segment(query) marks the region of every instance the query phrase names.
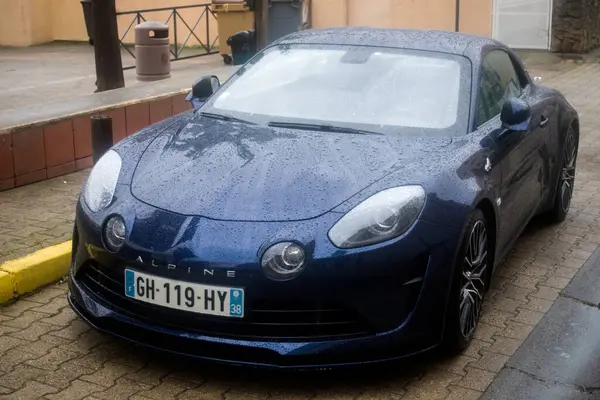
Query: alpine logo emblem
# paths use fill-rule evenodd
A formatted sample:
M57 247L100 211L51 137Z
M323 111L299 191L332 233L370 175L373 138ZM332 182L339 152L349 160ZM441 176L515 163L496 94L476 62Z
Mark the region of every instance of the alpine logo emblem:
M205 276L214 276L215 273L219 274L224 272L227 278L236 278L236 270L219 270L203 268L201 273ZM169 270L175 270L181 268L181 266L179 267L175 264L157 264L155 260L151 259L150 261L150 265L156 268L163 268ZM145 263L142 257L138 256L136 259L137 263L143 264ZM187 267L187 273L191 275L192 267Z

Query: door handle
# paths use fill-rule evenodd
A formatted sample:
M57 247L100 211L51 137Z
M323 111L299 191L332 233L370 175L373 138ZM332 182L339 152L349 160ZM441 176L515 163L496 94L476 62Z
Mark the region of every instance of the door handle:
M543 115L541 117L540 125L539 123L540 127L545 127L549 121L549 119Z

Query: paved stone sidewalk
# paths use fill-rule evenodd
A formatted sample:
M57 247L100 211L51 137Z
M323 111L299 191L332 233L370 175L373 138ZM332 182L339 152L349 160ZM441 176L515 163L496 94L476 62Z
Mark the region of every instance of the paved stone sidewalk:
M600 362L600 291L597 284L600 279L600 248L592 255L569 284L562 292L545 316L535 328L524 343L510 359L483 395L482 400L600 400L600 370L597 366Z
M404 365L387 366L384 370L370 368L331 374L286 374L191 363L142 350L92 331L68 308L65 297L65 284L59 285L0 309L0 399L187 399L428 399L477 399L549 309L558 296L600 243L600 134L595 127L600 126L600 98L596 95L600 81L600 64L586 64L554 74L549 84L562 90L581 114L581 135L576 188L572 209L567 222L553 227L533 222L496 275L475 340L462 355L450 359L416 360ZM55 194L61 186L54 180L42 191L50 194L36 194L44 205L47 197L56 199L47 203L57 220L68 220L70 206L66 198L74 199L77 190L69 189L64 197ZM19 226L26 227L27 207L19 206L9 215L0 210L0 220L4 220L0 237ZM22 188L19 196L27 201L31 210L36 202L27 198L36 195L33 189ZM11 191L0 199L3 211L6 199L12 199ZM84 174L69 178L81 182Z
M86 43L55 42L27 47L0 47L0 110L10 110L67 99L75 98L93 93L96 89L96 82L94 48ZM183 81L190 85L200 76L207 72L221 69L225 66L219 53L201 57L171 62L171 80ZM136 69L124 70L125 86L129 87L149 84L136 79ZM135 65L135 61L126 50L121 49L123 66ZM201 51L185 49L183 55L196 54Z
M72 235L75 204L89 171L87 170L7 191L0 192L0 262L26 255L47 246L57 244L70 239Z

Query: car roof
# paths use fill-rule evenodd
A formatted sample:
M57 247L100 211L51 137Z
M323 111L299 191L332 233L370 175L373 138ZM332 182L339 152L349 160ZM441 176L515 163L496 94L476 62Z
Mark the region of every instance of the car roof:
M358 26L356 27L340 27L306 30L293 33L282 38L274 44L320 44L386 47L415 50L421 50L462 55L472 58L480 54L485 46L495 46L506 47L499 42L487 37L455 32L436 30L397 29L364 27Z

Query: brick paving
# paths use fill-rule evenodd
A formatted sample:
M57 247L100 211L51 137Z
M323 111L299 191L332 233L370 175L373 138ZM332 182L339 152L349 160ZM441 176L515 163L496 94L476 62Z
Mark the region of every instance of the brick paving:
M71 238L73 229L74 207L82 186L89 172L86 170L34 184L7 191L0 192L0 263L12 259L28 254L45 247L63 242Z
M169 399L403 399L459 399L466 400L479 398L509 358L523 342L586 260L600 244L600 133L594 128L600 125L600 101L596 88L600 82L600 64L583 64L553 75L547 83L562 90L581 114L581 134L576 189L571 212L566 222L552 227L534 220L499 270L484 307L484 312L473 343L462 355L445 359L435 356L383 369L372 368L330 373L288 374L194 363L135 348L123 342L92 331L69 309L65 299L66 285L58 284L0 309L0 399L126 399L130 400ZM39 237L42 245L68 236L73 201L85 175L77 174L0 194L0 238L10 237L21 238L4 240L3 244L17 242L29 245L32 237ZM56 225L30 222L44 219L47 211ZM40 212L39 203L46 208ZM5 204L12 210L7 214ZM70 183L60 185L62 179Z

